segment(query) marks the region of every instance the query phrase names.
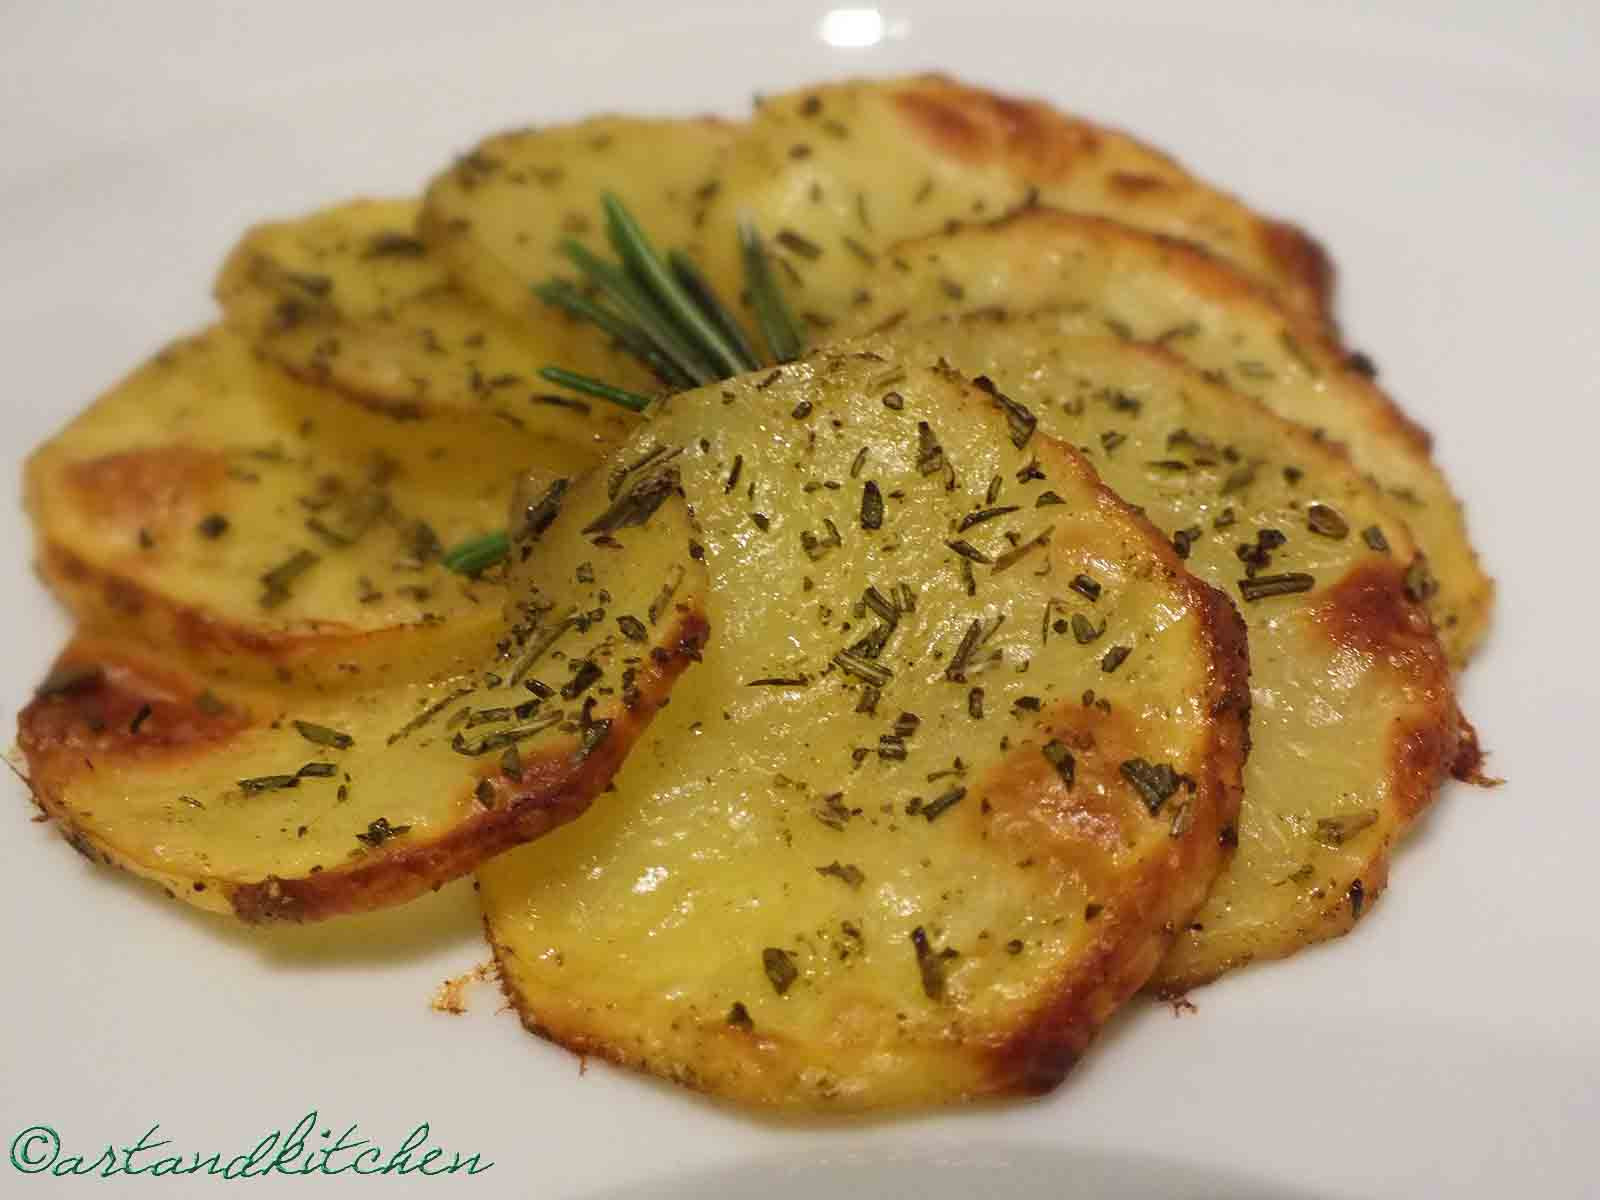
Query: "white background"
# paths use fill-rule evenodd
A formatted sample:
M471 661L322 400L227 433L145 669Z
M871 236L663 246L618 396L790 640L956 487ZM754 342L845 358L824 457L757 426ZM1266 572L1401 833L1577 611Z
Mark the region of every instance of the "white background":
M1493 793L1453 787L1395 864L1393 888L1354 937L1200 991L1191 1016L1146 1004L1125 1015L1065 1087L1046 1101L901 1121L785 1126L741 1118L683 1093L575 1060L524 1035L485 986L465 1019L428 1011L433 986L485 957L465 885L399 911L322 928L251 934L86 865L30 814L22 787L8 780L0 810L0 1142L39 1122L90 1156L159 1122L179 1151L236 1153L310 1109L393 1147L422 1119L436 1142L497 1163L476 1180L365 1180L370 1194L563 1197L625 1191L787 1195L862 1187L903 1195L1244 1195L1245 1181L1322 1196L1593 1196L1600 1100L1600 941L1593 926L1600 804L1594 764L1597 705L1595 477L1600 456L1600 10L1591 4L1094 3L1027 6L915 2L886 5L880 45L831 50L816 35L825 4L591 3L558 7L469 3L22 4L0 4L0 409L7 501L0 503L1 721L8 726L67 629L28 569L28 534L15 497L21 457L121 373L173 335L211 319L210 274L244 225L357 193L405 193L488 130L607 108L740 111L750 95L833 74L933 67L1048 98L1152 139L1262 207L1305 223L1336 253L1345 328L1412 412L1434 431L1501 593L1496 631L1462 692L1507 785ZM24 1179L0 1161L0 1195L135 1194L128 1181ZM348 1178L252 1183L274 1194L349 1186ZM147 1185L140 1195L204 1194L226 1184ZM830 1181L791 1174L824 1166Z

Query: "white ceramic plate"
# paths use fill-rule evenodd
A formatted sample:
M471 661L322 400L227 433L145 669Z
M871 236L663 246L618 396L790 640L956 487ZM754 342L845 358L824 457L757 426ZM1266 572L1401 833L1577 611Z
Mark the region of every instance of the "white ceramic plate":
M536 1197L829 1196L1555 1196L1592 1195L1600 1077L1594 866L1600 833L1592 749L1597 721L1595 528L1586 504L1600 443L1596 209L1600 36L1592 5L1246 3L1011 6L914 0L827 19L826 6L592 1L547 12L469 2L278 3L6 6L0 12L0 317L7 486L27 449L163 340L212 316L206 288L218 258L246 223L357 192L404 192L488 129L608 108L738 111L750 94L833 74L935 67L1049 98L1147 136L1262 206L1305 223L1336 252L1346 328L1438 441L1502 591L1496 632L1463 691L1507 786L1492 793L1453 787L1396 863L1394 887L1356 936L1199 991L1194 1014L1135 1005L1060 1092L1043 1101L897 1121L780 1125L743 1118L671 1089L576 1060L525 1035L484 986L464 1019L428 1011L433 986L485 957L467 885L398 911L321 928L249 933L81 862L7 785L0 850L5 981L0 1136L22 1160L48 1151L45 1125L86 1162L158 1124L171 1153L234 1156L313 1109L335 1134L351 1125L391 1152L424 1120L435 1144L495 1164L470 1180L388 1176L373 1193ZM4 663L0 718L10 723L67 629L29 573L22 516L0 505ZM132 1195L132 1183L30 1176L0 1162L0 1194ZM221 1181L187 1177L142 1194L212 1195ZM311 1181L270 1178L254 1189L300 1195Z

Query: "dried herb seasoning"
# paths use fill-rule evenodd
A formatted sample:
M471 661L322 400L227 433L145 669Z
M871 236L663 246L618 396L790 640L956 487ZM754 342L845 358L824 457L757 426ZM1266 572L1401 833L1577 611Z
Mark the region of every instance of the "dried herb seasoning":
M785 994L797 979L799 975L791 953L776 947L765 947L762 952L763 971L777 994L781 996Z
M1153 764L1139 756L1120 763L1120 774L1138 792L1151 816L1158 815L1162 807L1176 792L1184 779L1169 763Z
M1236 583L1245 602L1256 602L1266 598L1301 593L1311 590L1315 585L1315 578L1308 573L1294 572L1240 579Z
M320 725L294 718L291 723L298 733L307 741L317 745L341 750L350 748L355 742L351 735Z

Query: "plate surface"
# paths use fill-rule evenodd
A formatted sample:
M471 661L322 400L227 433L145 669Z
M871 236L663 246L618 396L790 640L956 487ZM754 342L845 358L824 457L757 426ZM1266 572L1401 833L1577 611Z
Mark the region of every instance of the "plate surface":
M6 977L0 1110L5 1195L89 1194L92 1182L16 1174L51 1144L91 1165L106 1145L172 1139L164 1154L234 1157L315 1109L308 1148L352 1126L390 1155L425 1121L431 1145L493 1161L460 1194L548 1198L737 1195L1033 1196L1574 1196L1592 1194L1592 1140L1600 1118L1600 959L1591 885L1600 811L1585 756L1600 710L1592 599L1600 580L1581 503L1600 440L1600 259L1592 212L1599 191L1600 23L1592 6L1407 3L1351 7L1260 3L1012 6L909 0L875 9L597 0L578 6L295 3L7 6L0 18L0 222L6 478L15 497L21 456L167 337L211 319L207 287L219 258L245 224L355 193L403 193L489 129L607 109L739 111L750 95L827 76L935 67L1040 96L1141 134L1268 210L1304 223L1336 254L1344 327L1437 441L1501 588L1496 628L1462 695L1507 785L1492 793L1454 786L1396 860L1393 889L1354 937L1198 991L1192 1014L1149 1003L1125 1014L1066 1086L1046 1101L892 1121L784 1125L746 1119L676 1091L574 1059L523 1034L488 984L470 989L464 1018L429 1011L433 988L485 958L468 885L401 910L321 928L249 933L86 865L6 786L0 868ZM9 726L67 629L27 569L28 534L16 502L0 507L4 626L0 716ZM413 1174L372 1185L393 1195L440 1193L439 1182ZM168 1179L161 1195L212 1195L220 1180ZM255 1188L294 1195L306 1182L272 1177Z

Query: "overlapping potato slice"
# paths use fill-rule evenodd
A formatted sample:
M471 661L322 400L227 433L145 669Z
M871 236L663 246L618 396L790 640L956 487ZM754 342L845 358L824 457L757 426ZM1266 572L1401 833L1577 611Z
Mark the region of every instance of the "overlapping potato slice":
M511 438L487 424L452 420L399 423L294 381L258 359L237 334L221 327L172 345L113 389L29 459L26 484L40 568L81 622L180 658L217 681L293 683L330 687L371 686L403 667L414 677L480 664L501 633L502 587L453 573L439 563L441 548L503 526L515 482L527 467L570 473L576 453L568 444Z
M529 306L516 322L453 285L439 259L416 235L419 202L406 200L356 200L289 221L264 224L251 229L227 258L214 289L227 323L295 377L332 388L345 397L393 417L412 418L434 415L487 417L530 438L564 442L595 459L627 434L634 419L616 406L560 394L538 378L539 368L556 364L628 387L648 387L648 373L600 333L549 308Z
M688 249L698 261L697 239L705 207L717 189L717 168L738 127L712 119L674 120L605 116L566 125L519 130L488 138L430 183L419 226L430 247L460 286L517 320L528 320L542 306L529 289L555 276L576 277L574 267L558 250L562 239L571 237L596 252L609 253L599 205L603 192L615 193L662 248Z
M1413 593L1424 597L1453 663L1463 663L1485 633L1494 587L1477 563L1459 503L1429 453L1429 439L1374 382L1365 360L1347 355L1312 324L1288 314L1226 265L1196 248L1147 235L1108 221L1036 208L1001 221L904 243L861 279L869 300L840 314L840 335L936 316L997 306L1017 312L1039 307L1064 307L1080 313L1085 328L1156 342L1272 410L1344 445L1357 467L1377 480L1394 512L1410 526L1427 558L1408 583Z
M1252 696L1251 745L1235 855L1150 982L1158 988L1179 991L1254 959L1276 957L1348 929L1383 889L1389 845L1427 807L1452 765L1473 766L1476 750L1455 706L1449 668L1422 609L1406 596L1406 576L1416 548L1379 493L1340 453L1254 401L1201 378L1169 352L1104 336L1072 336L1077 319L1053 313L1015 319L993 313L916 327L862 343L912 362L948 361L956 370L983 377L1037 416L1040 432L1080 446L1107 485L1171 536L1189 571L1236 598L1248 626ZM1062 617L1060 636L1074 633Z
M900 239L937 232L949 222L988 219L1036 202L1113 217L1135 227L1195 240L1271 288L1307 317L1326 319L1331 301L1332 269L1316 244L1292 226L1260 217L1233 198L1196 179L1171 158L1118 132L1061 113L1042 103L1013 99L933 74L882 80L859 80L812 87L760 100L754 118L729 152L706 223L705 251L714 275L730 284L740 277L734 223L748 215L774 242L795 306L819 326L849 305L860 289L859 268Z
M1044 1089L1056 1084L1112 1010L1143 983L1227 855L1238 798L1247 698L1242 622L1223 597L1185 573L1167 541L1100 484L1081 457L952 372L905 366L875 354L820 355L785 369L675 396L624 453L658 462L682 488L698 522L694 551L709 568L712 644L617 779L617 790L566 831L484 865L478 879L506 990L533 1032L730 1099L771 1107L856 1109ZM1102 634L1090 645L1054 631L1056 621L1088 621Z
M689 521L680 497L664 496L612 523L601 546L583 526L606 501L603 478L575 487L571 509L555 516L560 487L528 512L537 543L522 543L542 564L540 588L520 587L498 643L467 671L429 677L398 661L394 682L324 695L295 688L205 688L201 680L159 662L117 637L79 637L18 723L37 802L85 854L157 881L176 897L251 921L312 920L406 901L576 816L608 782L706 636L704 567L689 556Z

